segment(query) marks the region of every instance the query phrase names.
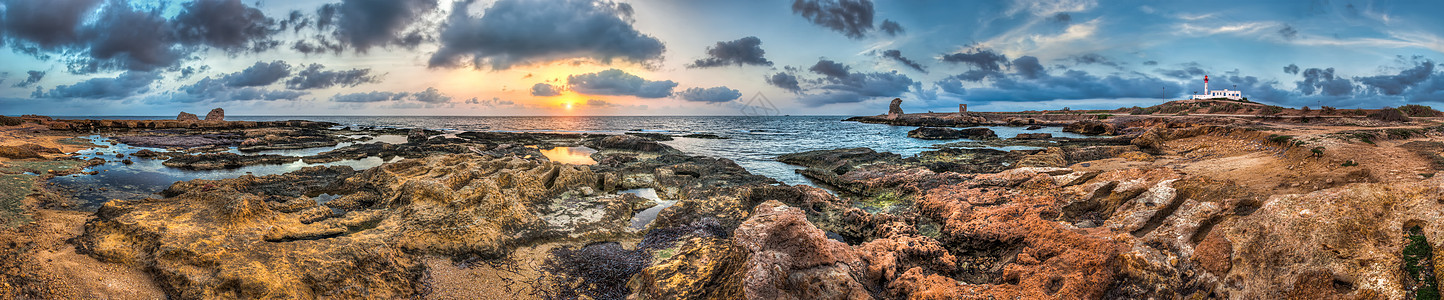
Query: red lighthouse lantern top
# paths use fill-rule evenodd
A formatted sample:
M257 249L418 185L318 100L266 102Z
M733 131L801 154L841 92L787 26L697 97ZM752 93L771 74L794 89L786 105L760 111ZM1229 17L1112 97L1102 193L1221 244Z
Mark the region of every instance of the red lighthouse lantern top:
M1208 81L1208 77L1206 74L1204 81L1207 83Z

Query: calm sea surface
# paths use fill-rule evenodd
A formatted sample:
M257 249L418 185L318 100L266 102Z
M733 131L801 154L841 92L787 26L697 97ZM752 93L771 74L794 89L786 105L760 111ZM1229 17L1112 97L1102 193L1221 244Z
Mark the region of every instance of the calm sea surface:
M583 133L621 134L627 132L647 132L680 135L694 133L715 134L729 139L703 139L676 137L673 141L661 142L691 154L728 158L756 174L772 177L789 184L812 184L792 171L798 168L774 161L778 155L813 150L862 147L909 156L932 149L931 145L950 141L932 141L907 138L905 133L917 127L842 122L843 116L798 116L776 117L714 116L694 117L370 117L354 116L228 116L227 120L262 121L285 120L305 120L333 122L345 125L436 129L454 133L472 131ZM132 166L115 162L97 167L103 176L70 176L59 178L52 181L79 191L100 187L109 187L104 191L93 192L89 200L104 202L104 198L125 198L116 189L139 194L146 194L164 189L171 182L198 178L215 179L239 176L248 173L262 175L287 172L307 165L299 163L280 166L258 166L237 170L200 172L177 170L160 166L158 161L136 160ZM1027 132L1049 133L1064 137L1081 137L1052 127L1028 132L1021 127L989 127L1003 139ZM136 149L121 145L89 151L86 156L114 158L113 154L132 152ZM274 153L302 156L321 152L331 148L318 148ZM372 160L336 163L366 168L382 163L378 158ZM81 119L167 119L171 117L59 117Z

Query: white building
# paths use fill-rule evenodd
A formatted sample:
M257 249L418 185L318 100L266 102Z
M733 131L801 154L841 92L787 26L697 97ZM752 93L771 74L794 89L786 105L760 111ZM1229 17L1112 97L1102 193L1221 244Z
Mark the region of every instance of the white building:
M1231 91L1227 89L1221 90L1208 90L1208 78L1206 75L1204 81L1205 82L1203 94L1194 95L1193 99L1203 100L1210 99L1216 99L1223 98L1231 100L1242 100L1243 98L1240 91Z

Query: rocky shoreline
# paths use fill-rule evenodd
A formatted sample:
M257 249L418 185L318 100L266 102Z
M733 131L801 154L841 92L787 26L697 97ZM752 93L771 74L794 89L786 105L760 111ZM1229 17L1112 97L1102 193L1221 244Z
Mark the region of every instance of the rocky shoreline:
M248 122L209 120L59 120L27 115L25 125L0 127L0 147L20 153L0 159L0 174L23 181L0 194L14 204L0 233L5 259L0 269L0 298L81 298L106 294L140 298L302 298L829 299L1121 299L1176 298L1314 299L1331 297L1403 299L1438 291L1433 266L1444 225L1437 221L1444 180L1432 175L1443 167L1444 127L1428 119L1371 128L1218 117L1116 117L1103 120L1002 119L964 114L902 114L848 120L914 126L961 127L991 124L1070 126L1094 139L1033 135L998 139L990 132L923 129L918 136L964 136L974 140L936 145L937 149L908 157L864 148L810 151L777 157L820 186L788 185L751 173L728 159L688 155L659 142L654 136L472 132L444 136L437 132L391 130L383 133L409 136L405 143L356 143L353 131L332 129L336 124L302 121ZM389 163L362 170L346 166L315 166L283 174L176 182L153 198L109 201L93 212L54 206L68 197L43 184L50 177L77 173L87 164L66 155L87 147L73 137L99 132L127 145L152 148L131 154L137 159L163 160L166 167L197 170L380 157ZM588 147L595 165L556 163L539 151L555 147ZM335 148L300 156L252 153L260 150ZM654 192L658 199L637 196L643 190ZM639 219L650 208L656 219Z

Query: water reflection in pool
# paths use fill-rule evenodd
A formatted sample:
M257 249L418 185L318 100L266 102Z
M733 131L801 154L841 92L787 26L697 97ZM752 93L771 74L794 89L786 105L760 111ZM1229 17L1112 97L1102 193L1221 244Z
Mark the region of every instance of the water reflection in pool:
M639 189L635 189L619 191L619 194L625 193L629 194L633 194L643 198L649 199L657 203L657 205L637 213L632 219L629 227L630 229L639 230L643 229L654 220L655 220L660 212L676 203L676 201L661 200L657 195L654 189L650 188L643 188Z
M589 156L597 152L597 150L582 146L578 147L555 147L550 149L540 150L542 154L552 161L561 163L581 165L594 165L598 163Z
M131 146L124 144L111 145L105 137L95 135L86 137L92 144L101 145L95 148L78 151L76 157L82 159L100 158L107 159L106 163L88 168L86 171L97 171L96 175L79 174L52 178L49 182L72 194L81 209L95 209L105 202L114 199L140 199L152 196L168 187L175 182L202 179L218 180L248 175L262 176L285 173L313 166L349 166L358 170L371 168L388 162L379 157L368 157L356 160L344 160L330 163L312 164L297 160L288 164L272 165L256 165L224 170L186 170L167 167L162 164L164 160L138 158L131 155L136 152L145 148ZM316 151L312 149L301 149L301 154ZM132 160L132 164L123 164L124 159ZM117 158L115 154L124 154L125 158ZM392 163L402 158L392 158ZM320 147L325 150L334 147Z

